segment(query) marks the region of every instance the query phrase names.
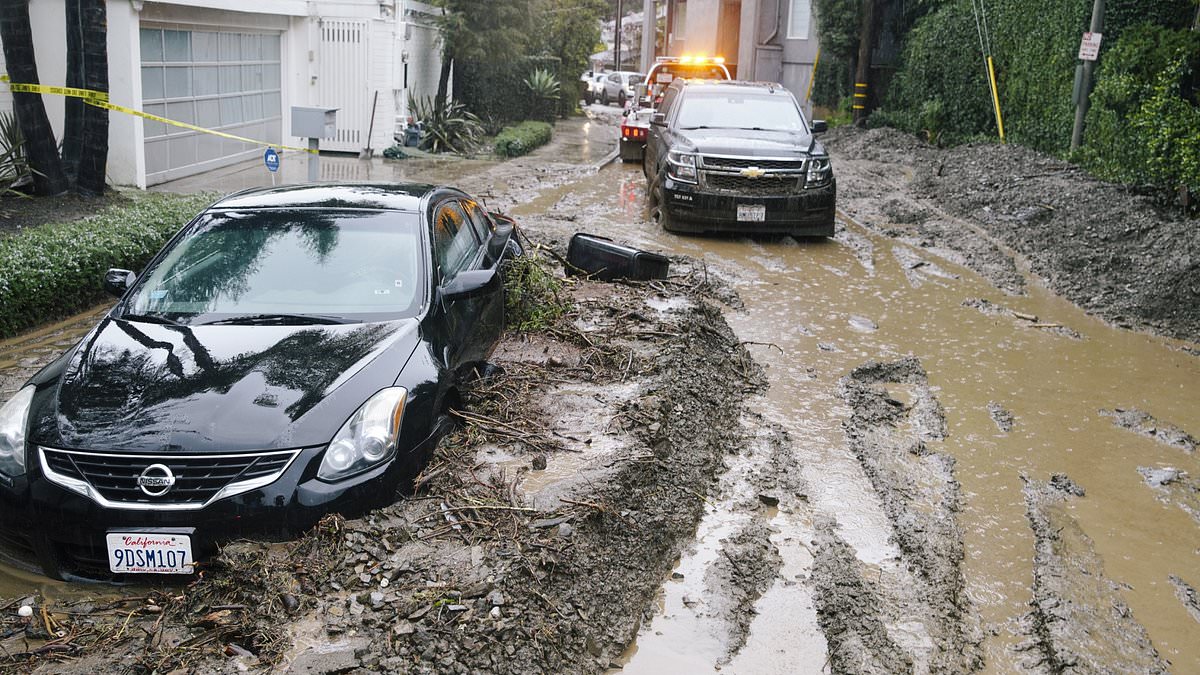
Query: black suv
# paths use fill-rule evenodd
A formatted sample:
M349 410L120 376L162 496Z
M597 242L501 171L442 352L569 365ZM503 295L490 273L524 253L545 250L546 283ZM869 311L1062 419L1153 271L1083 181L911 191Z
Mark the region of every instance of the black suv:
M651 209L666 230L688 232L780 233L796 236L833 236L836 188L829 155L813 135L826 129L824 121L814 120L810 127L793 95L778 84L731 81L678 80L669 86L658 112L652 118L643 164L649 185Z

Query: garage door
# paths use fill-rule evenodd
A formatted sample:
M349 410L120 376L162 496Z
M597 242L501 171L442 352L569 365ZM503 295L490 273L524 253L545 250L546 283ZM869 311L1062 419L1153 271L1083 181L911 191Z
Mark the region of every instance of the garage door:
M258 140L279 143L282 139L280 33L185 30L147 27L141 29L142 86L143 110L170 119ZM250 158L261 152L261 147L147 120L144 124L147 183L159 183Z

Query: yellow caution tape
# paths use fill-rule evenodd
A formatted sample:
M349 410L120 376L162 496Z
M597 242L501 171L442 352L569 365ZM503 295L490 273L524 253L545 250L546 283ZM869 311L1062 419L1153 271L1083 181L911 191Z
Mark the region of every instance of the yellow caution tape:
M0 80L8 84L10 91L26 93L50 94L82 99L88 105L135 116L165 124L198 132L238 141L285 150L318 154L317 150L304 147L290 146L262 141L206 128L192 124L169 119L132 108L111 103L107 92L77 88L24 83L11 83L7 75L0 75Z

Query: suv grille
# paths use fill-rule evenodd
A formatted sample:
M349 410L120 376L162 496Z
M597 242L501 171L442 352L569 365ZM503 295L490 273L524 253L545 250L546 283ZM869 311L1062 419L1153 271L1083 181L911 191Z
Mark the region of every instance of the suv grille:
M773 196L795 194L804 189L805 171L805 159L768 159L713 156L701 156L699 168L705 185L710 190L746 196ZM757 176L744 175L744 170L757 170Z
M707 172L705 178L707 187L714 190L728 192L735 192L742 195L759 195L763 196L791 194L799 191L802 185L798 176L783 174L768 174L758 178L750 178L734 174L726 174Z
M129 455L43 448L41 452L43 470L49 480L66 488L89 497L103 506L131 509L173 508L178 509L198 509L217 499L234 495L267 485L278 479L298 454L299 450L217 455ZM152 496L139 487L139 477L152 465L166 466L175 482L160 495ZM159 469L152 472L155 477L162 477L166 473ZM158 492L162 487L155 487L151 492Z

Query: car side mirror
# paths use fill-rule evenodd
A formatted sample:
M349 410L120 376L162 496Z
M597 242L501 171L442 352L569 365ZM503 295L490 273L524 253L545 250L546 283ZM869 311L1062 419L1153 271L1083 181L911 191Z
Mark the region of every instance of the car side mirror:
M127 290L131 287L136 279L136 274L128 270L116 268L110 268L105 274L103 280L103 287L105 291L114 296L119 298L123 296Z
M812 122L812 133L819 133L826 132L828 128L827 122L825 120L815 119Z
M493 290L500 276L498 267L486 270L471 270L460 272L452 279L439 287L439 295L444 302L449 302L481 296Z
M666 126L665 117L664 113L657 112L652 115L651 120L651 124L655 126Z
M489 257L493 260L497 260L501 257L513 234L514 230L514 225L512 221L507 219L495 220L495 227L492 235L487 244Z

